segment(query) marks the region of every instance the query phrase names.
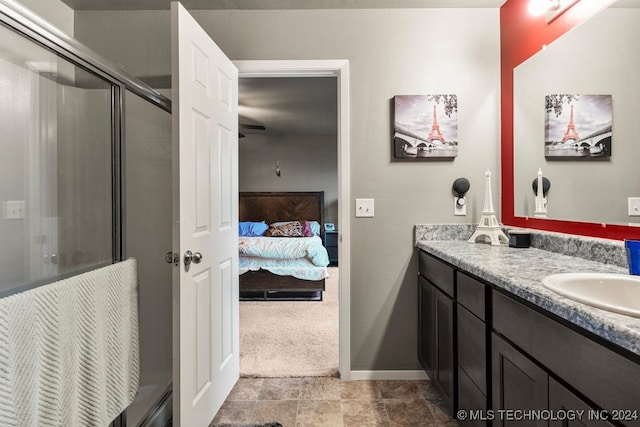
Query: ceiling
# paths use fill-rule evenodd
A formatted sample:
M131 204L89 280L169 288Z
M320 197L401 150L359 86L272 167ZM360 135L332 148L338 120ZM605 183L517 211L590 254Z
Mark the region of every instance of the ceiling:
M218 9L239 10L278 10L301 9L358 9L431 8L498 8L507 0L180 0L187 9L194 10L214 10ZM61 0L75 10L162 10L170 8L170 0Z
M337 79L333 77L266 77L264 78L240 78L239 83L239 124L257 124L266 126L266 131L239 129L242 133L248 136L255 134L282 135L286 134L297 135L337 135Z
M239 89L239 123L265 125L266 131L241 129L242 133L249 137L254 134L271 135L328 135L337 133L337 82L335 78L298 77L300 78L240 78ZM278 10L301 9L344 9L461 8L499 8L507 0L181 0L182 5L191 10ZM170 0L61 0L74 10L169 10Z

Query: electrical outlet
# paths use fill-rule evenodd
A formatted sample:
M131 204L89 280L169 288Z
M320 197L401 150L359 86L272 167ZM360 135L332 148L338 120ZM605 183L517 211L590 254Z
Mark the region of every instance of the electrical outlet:
M374 217L374 199L356 199L356 210L355 217Z
M457 196L453 196L454 212L454 216L466 216L466 200L467 199L463 198L462 199L464 202L461 207L458 203L458 198Z
M25 212L26 208L25 205L25 201L3 201L3 215L4 219L25 219Z
M628 200L628 215L631 216L640 216L640 197L629 197Z

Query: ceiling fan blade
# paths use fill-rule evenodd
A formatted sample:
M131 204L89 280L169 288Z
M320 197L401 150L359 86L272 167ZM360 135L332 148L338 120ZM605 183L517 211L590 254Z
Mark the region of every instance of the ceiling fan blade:
M262 125L246 124L239 124L239 128L243 129L258 130L266 130L266 127Z

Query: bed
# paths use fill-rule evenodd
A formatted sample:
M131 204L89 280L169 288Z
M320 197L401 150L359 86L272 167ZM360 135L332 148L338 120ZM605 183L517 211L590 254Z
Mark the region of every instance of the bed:
M309 230L305 230L305 237L267 237L261 236L249 237L239 236L240 266L240 300L322 300L322 293L325 288L325 279L328 275L328 256L322 243L324 198L324 192L240 192L239 197L239 220L242 226L248 223L285 224L290 221L311 223L316 222L316 236L306 234ZM278 253L297 254L306 253L305 258L294 255L286 255L284 260L276 259L268 253L266 258L261 255L264 248L274 249Z

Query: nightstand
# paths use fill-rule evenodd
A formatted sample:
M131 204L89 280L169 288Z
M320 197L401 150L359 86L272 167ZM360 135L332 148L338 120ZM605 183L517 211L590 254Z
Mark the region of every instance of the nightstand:
M329 266L338 266L338 231L325 231L324 238L324 245L327 250L330 262Z

